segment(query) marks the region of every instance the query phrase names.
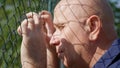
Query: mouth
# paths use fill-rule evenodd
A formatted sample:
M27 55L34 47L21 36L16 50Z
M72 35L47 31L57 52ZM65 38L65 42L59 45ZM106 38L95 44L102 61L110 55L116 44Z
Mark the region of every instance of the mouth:
M61 42L57 47L56 45L56 50L58 57L58 58L63 59L65 55L65 49L63 43Z
M62 59L60 60L64 59L64 53L62 52L60 53L58 53L58 58Z
M59 46L58 50L57 54L58 52L58 57L61 59L63 59L64 55L64 50L61 46L60 48Z

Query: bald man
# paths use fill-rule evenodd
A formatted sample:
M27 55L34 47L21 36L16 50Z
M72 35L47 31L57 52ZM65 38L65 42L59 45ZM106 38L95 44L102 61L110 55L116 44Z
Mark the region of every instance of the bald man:
M54 11L54 19L52 20L51 14L47 11L43 11L38 14L33 12L28 13L26 14L27 18L20 24L22 25L18 27L18 32L23 38L21 46L21 59L22 67L25 68L59 68L59 59L62 60L63 64L68 68L120 68L120 40L117 36L116 32L114 28L114 18L113 13L107 1L108 0L61 0L57 5Z

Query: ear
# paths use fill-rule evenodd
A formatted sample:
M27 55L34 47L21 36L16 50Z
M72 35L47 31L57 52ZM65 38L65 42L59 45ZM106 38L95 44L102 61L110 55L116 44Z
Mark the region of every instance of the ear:
M100 32L101 27L102 23L101 22L100 17L97 16L97 15L93 15L91 16L87 19L86 24L87 28L86 29L89 33L89 40L92 41L96 40L97 39Z

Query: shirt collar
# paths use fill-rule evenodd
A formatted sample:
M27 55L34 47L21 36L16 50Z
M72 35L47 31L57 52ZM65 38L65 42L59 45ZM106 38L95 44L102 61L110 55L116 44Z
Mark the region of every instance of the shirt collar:
M120 52L120 39L116 39L108 50L100 59L94 66L93 68L97 67L101 65L104 65L102 66L107 67L114 59Z

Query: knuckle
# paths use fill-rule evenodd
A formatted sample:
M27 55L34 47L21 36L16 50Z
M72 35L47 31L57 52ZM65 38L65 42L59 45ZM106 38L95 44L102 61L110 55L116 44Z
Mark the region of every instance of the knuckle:
M21 25L28 20L26 19L24 19L21 23Z
M23 26L27 25L27 21L28 23L27 19L24 19L21 24L21 26Z
M33 14L31 13L33 12L30 12L26 13L26 16Z
M29 18L28 21L29 22L33 22L33 18Z
M22 23L24 23L28 22L28 19L24 19Z
M30 17L34 17L32 16L36 15L38 14L34 12L30 12L26 14L26 16Z

